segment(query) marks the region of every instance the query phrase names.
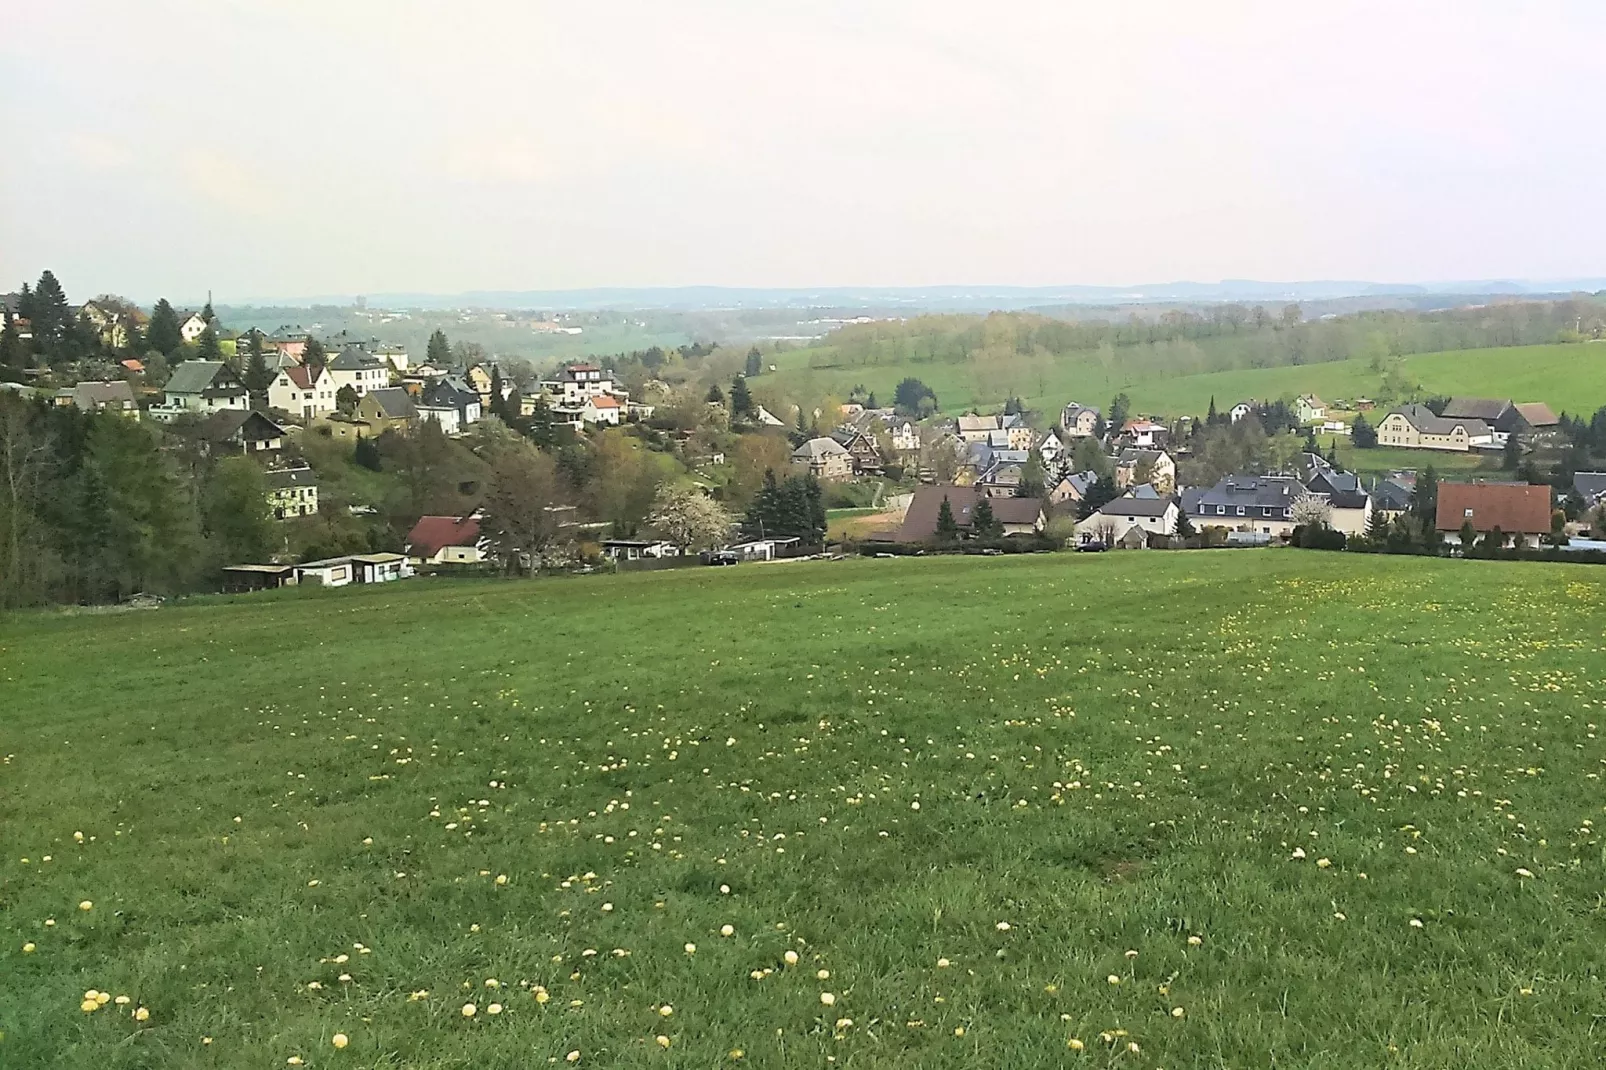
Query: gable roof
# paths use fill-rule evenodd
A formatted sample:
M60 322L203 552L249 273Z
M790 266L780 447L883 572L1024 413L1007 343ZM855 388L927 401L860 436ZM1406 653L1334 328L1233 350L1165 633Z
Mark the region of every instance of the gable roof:
M1169 496L1159 496L1150 486L1148 494L1130 493L1107 503L1096 510L1098 514L1110 516L1163 517L1174 504L1174 499Z
M1373 488L1373 498L1374 506L1391 512L1407 510L1411 504L1412 488L1390 479L1381 481Z
M219 390L225 393L245 393L246 389L223 362L214 361L186 360L174 367L164 389L166 393L200 394L209 390Z
M316 486L317 481L315 475L310 467L304 465L296 468L275 469L265 472L264 477L269 487L275 489L285 489L296 487Z
M1606 496L1606 472L1580 471L1574 473L1573 488L1586 503L1593 506L1602 496Z
M1490 432L1488 424L1479 418L1438 416L1425 406L1409 402L1392 410L1384 418L1398 413L1419 432L1434 435L1450 435L1458 426L1463 429L1469 438L1487 436Z
M1086 406L1073 401L1066 404L1062 411L1062 422L1067 424L1077 419L1084 413L1090 413L1097 419L1099 415L1099 410L1091 406Z
M956 523L962 530L969 528L974 507L986 496L975 488L946 485L928 485L917 488L906 512L903 524L894 537L896 541L923 541L934 537L942 501L947 498ZM986 498L998 523L1014 525L1034 525L1043 512L1043 503L1040 498Z
M818 437L806 441L794 450L791 455L793 460L810 461L822 461L833 456L848 456L848 451L834 439L826 437Z
M410 397L405 389L401 387L372 388L364 395L365 399L372 399L384 417L396 419L416 417L416 410Z
M618 400L610 395L606 394L599 394L589 399L589 404L595 409L616 409L620 407Z
M998 422L996 417L990 416L968 415L959 415L957 419L957 426L960 433L968 432L989 431L998 429Z
M1164 450L1133 447L1126 447L1121 450L1116 462L1118 467L1134 466L1140 463L1147 462L1151 464L1156 464L1163 458L1168 458Z
M1193 500L1195 505L1251 506L1262 509L1280 510L1291 506L1293 501L1304 489L1294 478L1286 476L1261 476L1241 474L1232 474L1222 478L1215 486L1198 490Z
M244 441L259 441L286 436L285 429L259 412L252 410L223 410L213 414L201 425L200 433L203 438L211 442Z
M321 367L295 364L279 369L287 375L294 385L304 390L313 389L318 381L325 373Z
M135 403L135 397L131 386L127 381L117 380L113 381L87 381L76 384L70 391L75 406L82 409L90 409L108 405L119 408L132 408Z
M1439 415L1452 419L1476 419L1492 424L1507 414L1513 407L1510 399L1500 399L1465 397L1452 397Z
M389 362L373 355L354 344L343 348L341 352L328 361L327 367L333 371L369 370L389 367Z
M1478 532L1485 533L1498 526L1504 533L1541 534L1550 531L1551 515L1551 491L1549 487L1520 484L1503 484L1441 483L1438 488L1436 526L1438 530L1448 532L1459 531L1469 518Z
M479 543L481 526L478 517L426 516L419 518L405 539L405 547L408 553L421 557L432 557L445 546L473 546Z
M1555 426L1559 424L1559 419L1549 406L1540 402L1519 403L1514 406L1517 412L1531 427L1538 428Z

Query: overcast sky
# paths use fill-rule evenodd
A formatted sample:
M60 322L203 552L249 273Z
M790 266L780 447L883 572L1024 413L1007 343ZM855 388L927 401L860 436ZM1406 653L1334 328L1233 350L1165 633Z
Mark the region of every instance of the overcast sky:
M1390 281L1606 274L1606 213L1603 208L1606 5L1594 0L1105 1L895 0L504 0L63 0L14 6L0 35L0 287L54 268L75 298L101 291L190 299L212 288L221 302L324 294L706 283L749 286L1134 283L1170 280L1361 278Z

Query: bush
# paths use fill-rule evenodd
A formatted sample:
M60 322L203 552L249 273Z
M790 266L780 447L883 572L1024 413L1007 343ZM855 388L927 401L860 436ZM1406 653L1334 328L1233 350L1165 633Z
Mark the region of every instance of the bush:
M1298 548L1336 551L1345 549L1347 540L1344 533L1327 527L1299 525L1295 528L1290 542Z

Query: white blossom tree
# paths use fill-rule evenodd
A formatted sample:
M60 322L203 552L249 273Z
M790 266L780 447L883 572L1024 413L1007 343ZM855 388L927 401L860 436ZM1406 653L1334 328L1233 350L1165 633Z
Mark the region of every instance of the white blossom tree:
M734 524L731 514L718 503L699 490L666 486L660 490L654 502L651 521L666 538L684 550L698 550L721 546L727 541Z
M1299 495L1291 505L1291 517L1295 524L1309 528L1319 528L1324 529L1330 527L1331 509L1329 502L1324 498L1307 491Z

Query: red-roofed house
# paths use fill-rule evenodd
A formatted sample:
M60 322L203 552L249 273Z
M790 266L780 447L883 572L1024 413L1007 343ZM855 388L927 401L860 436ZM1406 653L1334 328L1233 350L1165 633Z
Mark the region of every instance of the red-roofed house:
M1119 436L1123 444L1137 447L1150 448L1162 445L1168 433L1168 429L1164 425L1142 418L1124 423Z
M323 366L298 365L279 369L268 390L268 403L270 407L307 419L332 413L336 410L336 387L331 376Z
M621 421L623 407L617 399L610 395L603 394L589 398L582 412L582 420L587 423L618 425Z
M407 537L404 550L414 564L478 564L487 562L489 543L481 534L480 514L476 513L467 517L433 516L421 516Z
M1546 486L1503 484L1446 483L1439 483L1436 512L1436 528L1450 541L1458 541L1460 531L1468 522L1480 537L1497 528L1520 545L1537 546L1539 537L1551 530L1552 504L1551 488Z

